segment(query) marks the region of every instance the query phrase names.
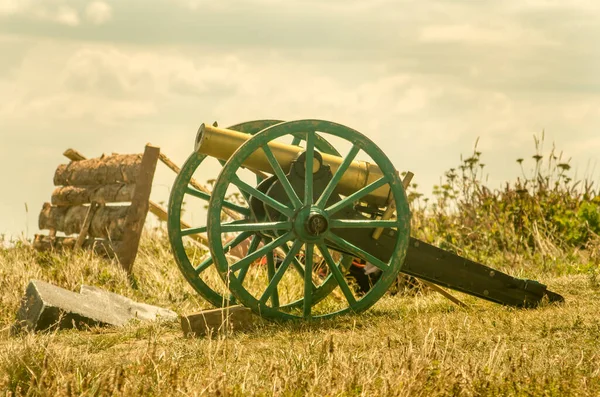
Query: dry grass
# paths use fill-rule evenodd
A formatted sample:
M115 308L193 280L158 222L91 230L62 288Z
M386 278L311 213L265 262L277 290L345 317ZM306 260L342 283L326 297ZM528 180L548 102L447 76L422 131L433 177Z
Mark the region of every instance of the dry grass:
M437 295L387 296L367 313L308 324L294 323L283 324L259 323L251 331L221 334L201 339L184 339L178 324L132 324L122 329L96 329L10 336L9 330L28 280L35 277L76 291L82 283L99 286L141 301L164 306L183 314L196 311L205 306L179 274L165 240L146 237L135 267L137 288L132 288L126 276L116 265L82 253L63 256L37 254L25 246L0 251L0 388L7 395L249 395L466 395L600 396L600 296L594 278L584 274L561 276L546 275L542 280L567 297L563 306L548 306L533 310L514 310L463 296L471 309L461 310Z

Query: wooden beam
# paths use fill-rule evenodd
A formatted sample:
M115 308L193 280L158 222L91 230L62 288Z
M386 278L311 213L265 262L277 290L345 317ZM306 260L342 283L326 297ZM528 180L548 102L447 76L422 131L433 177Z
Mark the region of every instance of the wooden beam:
M178 166L163 153L160 153L159 158L160 161L164 164L176 174L179 174L181 170L182 169Z
M422 279L416 278L416 279L427 287L437 292L452 302L460 307L467 308L468 306L464 303L437 285Z
M87 158L86 157L76 150L71 148L68 148L63 154L65 157L72 161L79 161L84 160Z
M149 201L149 211L162 221L168 222L168 213L166 209L153 201ZM190 235L188 237L196 241L206 247L208 247L208 239L205 233L196 234ZM180 219L180 227L183 229L187 229L193 227L181 219Z
M181 168L175 164L172 160L165 155L161 153L158 159L177 175L181 172ZM193 178L190 178L189 184L193 187L205 193L210 195L211 191L207 187L203 185ZM241 220L242 218L241 214L227 208L222 208L222 210L234 220Z
M136 179L136 187L130 208L125 223L125 231L120 250L117 255L122 267L129 273L131 273L133 264L138 251L139 243L145 220L149 207L149 199L152 187L152 183L160 153L160 148L147 144L142 159L139 173Z
M206 310L190 315L181 317L181 324L185 337L197 337L217 332L226 333L231 330L246 330L256 323L257 319L249 308L238 305L235 306Z

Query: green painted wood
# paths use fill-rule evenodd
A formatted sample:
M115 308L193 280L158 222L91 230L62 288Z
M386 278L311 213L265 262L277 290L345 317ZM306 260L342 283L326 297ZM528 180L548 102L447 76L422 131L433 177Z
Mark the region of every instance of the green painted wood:
M217 268L232 294L241 303L263 317L273 319L323 318L346 313L364 311L373 305L387 290L400 272L407 250L410 231L410 214L404 189L393 165L381 150L365 136L354 130L336 123L318 120L302 120L277 124L268 128L255 135L240 147L224 166L215 184L209 205L208 232L210 250ZM294 238L294 243L287 256L266 285L259 297L254 295L232 275L240 265L230 265L226 259L221 238L223 231L220 219L223 199L231 182L235 180L237 170L241 167L247 157L272 141L286 135L294 135L308 131L306 150L305 179L311 183L307 183L303 200L304 207L281 211L280 219L294 223L280 239ZM370 156L385 176L328 208L323 208L328 199L322 195L332 193L337 182L325 190L319 198L314 199L312 191L312 162L314 147L310 141L316 136L315 131L327 133L347 141ZM395 221L382 223L373 220L372 226L382 225L395 228L395 244L388 260L383 261L337 235L334 229L310 229L307 224L323 225L330 221L329 217L335 213L346 213L341 210L372 191L389 183L398 216ZM348 303L346 307L335 311L315 314L312 310L316 304L314 292L310 281L312 263L305 267L305 276L303 280L304 298L300 315L285 306L269 305L268 302L296 254L303 245L309 254L316 243L330 269L329 279L339 286ZM354 256L372 260L383 272L370 291L360 297L355 297L343 276L343 271L328 253L327 246L341 246ZM364 222L356 222L352 219L341 219L336 223L346 231L363 230ZM350 153L353 158L358 151L355 147ZM272 205L272 198L263 200L268 205ZM276 243L267 249L273 251Z
M183 204L186 194L208 202L211 196L188 185L196 170L207 157L194 152L189 156L175 180L169 201L167 226L170 242L176 262L182 274L188 283L205 299L216 307L229 306L236 303L228 296L223 296L213 289L202 277L203 272L214 265L211 256L201 263L194 263L185 250L185 236L196 233L203 233L206 229L206 225L196 226L189 229L182 229L180 225ZM266 128L283 122L279 120L257 120L234 125L227 128L253 135ZM314 301L318 302L328 295L335 286L335 280L328 281L315 290ZM318 150L329 154L340 155L330 143L318 136L315 136L315 145ZM249 215L248 209L233 203L229 203L225 206L245 216ZM254 235L248 254L254 253L261 241L260 236ZM291 144L298 145L304 140L304 133L296 133ZM238 279L243 283L248 270L248 265L239 271ZM344 267L347 268L351 262L351 258L347 256L344 260ZM302 305L302 301L300 300L288 305L294 307ZM294 259L294 265L297 270L300 264ZM257 184L261 181L257 176ZM233 223L226 227L233 227ZM244 194L247 200L249 195ZM273 300L277 303L277 297ZM248 237L253 234L249 233Z
M196 170L207 156L193 152L182 167L174 182L169 200L167 225L170 243L177 264L183 276L199 295L216 307L227 306L234 304L228 296L223 296L211 288L201 276L202 271L213 265L212 258L208 258L205 264L194 264L185 250L184 234L180 225L183 203L190 188L189 184ZM258 120L235 125L229 128L237 131L254 134L265 128L281 122L280 120ZM198 197L207 201L211 197Z

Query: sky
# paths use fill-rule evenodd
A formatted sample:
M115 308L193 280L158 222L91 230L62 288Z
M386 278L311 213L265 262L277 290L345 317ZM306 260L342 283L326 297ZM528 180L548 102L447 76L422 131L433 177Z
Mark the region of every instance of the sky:
M571 162L574 172L599 180L594 171L600 157L600 1L525 0L503 1L303 0L0 0L0 186L0 234L30 236L37 232L37 215L53 190L52 179L57 165L66 162L61 153L72 146L90 158L111 152L138 153L147 142L157 145L179 165L192 153L196 131L201 123L218 121L220 126L261 118L290 120L312 118L336 121L364 133L380 146L399 170L411 170L422 193L429 193L446 170L459 164L461 154L470 155L477 140L492 188L521 174L515 159L534 155L533 135L545 133L546 149L555 144ZM154 182L153 200L166 201L172 179L161 171Z

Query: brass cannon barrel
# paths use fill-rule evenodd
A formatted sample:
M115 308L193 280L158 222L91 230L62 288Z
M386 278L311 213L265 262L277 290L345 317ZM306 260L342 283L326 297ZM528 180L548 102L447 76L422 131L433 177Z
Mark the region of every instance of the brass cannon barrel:
M228 160L235 151L252 136L251 135L232 130L201 124L196 138L195 151L222 160ZM337 192L344 195L349 195L377 180L383 176L382 172L376 165L363 161L354 160L348 168L340 180L337 188ZM267 144L284 171L289 170L292 162L305 150L300 147L272 141ZM260 152L255 152L244 161L243 165L249 168L273 174L273 170L266 156ZM375 205L384 206L388 203L390 192L389 186L387 184L365 196L365 200ZM333 174L343 161L342 157L322 153L323 163L329 165Z

